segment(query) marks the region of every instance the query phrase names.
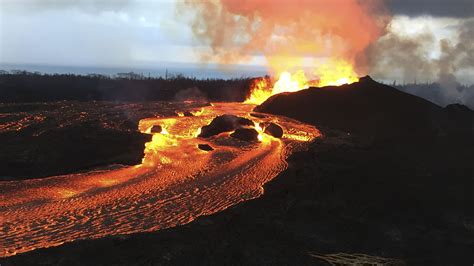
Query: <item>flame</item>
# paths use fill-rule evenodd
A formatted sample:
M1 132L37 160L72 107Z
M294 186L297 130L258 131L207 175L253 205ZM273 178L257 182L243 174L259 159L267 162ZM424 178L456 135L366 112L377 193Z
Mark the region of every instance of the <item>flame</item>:
M308 81L303 71L298 71L292 75L290 72L284 71L279 75L279 79L272 85L269 79L267 78L256 79L253 83L251 89L251 93L245 103L252 104L260 104L273 95L284 92L293 92L308 88Z
M285 71L281 73L279 78L275 83L272 90L273 94L276 94L284 92L293 92L308 88L308 81L303 71L299 70L301 71L298 71L294 74L288 73L290 72Z
M293 74L287 71L281 72L277 81L272 85L268 78L255 79L250 88L251 93L245 102L249 104L260 104L273 95L285 92L294 92L309 88L311 86L321 87L334 85L339 86L345 84L349 84L358 81L358 76L354 70L353 65L346 61L342 60L330 60L329 62L320 66L315 69L314 74L317 78L316 80L312 81L308 80L303 70L299 70L294 73Z
M267 78L255 80L251 87L252 91L245 103L259 104L277 93L300 90L312 86L340 85L357 81L358 76L353 69L358 69L360 75L365 75L370 68L369 61L366 54L369 47L385 35L391 20L391 15L387 8L386 0L272 0L215 0L209 1L187 0L177 7L192 11L191 28L197 41L209 49L202 49L201 45L198 52L204 62L218 63L224 65L259 62L262 56L271 74L279 80L272 82Z
M255 79L251 85L251 89L250 90L251 94L250 95L245 102L245 103L252 104L259 104L266 100L268 98L273 95L272 89L272 85L270 80L267 76L263 78L259 78Z
M333 85L338 86L345 84L350 84L358 81L359 80L358 76L355 72L352 65L346 61L342 60L333 60L328 63L323 65L316 70L317 75L319 76L319 80L318 85L320 87Z

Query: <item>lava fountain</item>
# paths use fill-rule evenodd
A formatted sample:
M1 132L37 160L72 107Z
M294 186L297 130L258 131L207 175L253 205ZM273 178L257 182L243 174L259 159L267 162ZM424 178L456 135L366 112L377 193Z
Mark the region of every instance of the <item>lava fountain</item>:
M297 71L293 74L287 71L280 73L279 79L274 82L273 83L270 77L264 77L255 79L252 84L250 90L250 94L244 103L256 104L260 104L273 95L285 92L294 92L311 87L336 86L353 83L359 80L358 76L354 70L352 65L345 61L341 60L339 60L321 66L317 68L318 78L310 81L306 76L303 70Z
M368 67L365 54L368 47L385 34L390 17L383 0L360 1L356 0L254 0L250 1L228 0L187 0L178 5L180 11L190 13L192 31L195 37L203 46L197 51L204 62L211 62L225 65L252 62L257 62L268 67L268 72L277 79L263 78L255 81L246 103L260 104L272 95L284 92L291 92L311 87L318 87L330 85L341 85L358 81L359 76L366 76Z

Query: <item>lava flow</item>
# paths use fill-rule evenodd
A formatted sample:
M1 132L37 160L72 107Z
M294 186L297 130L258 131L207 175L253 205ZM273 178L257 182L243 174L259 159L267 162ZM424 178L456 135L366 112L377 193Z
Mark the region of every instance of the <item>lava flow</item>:
M5 257L36 249L59 245L74 240L157 230L187 223L199 216L211 214L225 209L242 201L260 196L263 192L262 186L287 167L285 159L294 151L305 147L307 143L320 135L319 131L313 127L287 118L267 115L250 116L253 105L236 103L210 105L197 111L193 115L144 119L140 121L139 128L144 133L153 134L152 141L146 144L143 163L135 166L124 166L101 170L32 180L0 182L0 256ZM208 125L213 118L223 114L232 114L252 120L259 135L258 141L248 142L230 137L228 131L209 138L197 137L202 126ZM284 134L281 140L265 134L258 125L263 122L274 122L283 128ZM198 144L208 144L213 151L205 151L198 148Z

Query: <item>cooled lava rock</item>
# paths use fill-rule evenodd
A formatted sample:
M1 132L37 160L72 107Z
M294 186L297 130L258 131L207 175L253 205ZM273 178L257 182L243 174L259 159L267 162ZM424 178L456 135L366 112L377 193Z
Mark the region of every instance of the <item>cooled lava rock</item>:
M198 144L198 148L205 151L212 151L214 150L210 145L206 144Z
M33 178L64 174L113 164L124 164L133 165L141 163L143 156L143 146L151 140L151 135L143 134L137 131L130 131L112 128L106 128L99 122L79 122L73 125L68 125L61 127L45 127L46 131L34 137L26 131L0 134L0 179L7 180L13 180Z
M263 114L257 113L252 113L249 115L254 117L261 118L266 118L267 116Z
M472 135L474 132L474 112L465 105L457 104L449 104L444 109L446 113L449 123L449 127L448 131L452 133L466 133Z
M190 111L186 111L183 113L185 117L190 117L194 116Z
M383 140L403 137L410 138L417 136L423 137L437 135L447 121L446 116L442 108L426 100L377 82L367 76L362 78L357 82L340 86L330 86L318 88L311 88L291 93L285 93L274 95L255 108L254 111L286 116L310 124L340 130L360 136L364 136L369 140Z
M129 120L125 120L121 123L120 124L120 128L123 129L133 131L138 131L138 128L137 123Z
M253 128L238 128L230 135L231 137L246 141L258 141L258 137L259 133Z
M159 125L153 125L150 131L150 133L160 133L162 131L162 127Z
M241 127L246 126L252 126L254 125L253 121L245 118L232 115L225 114L225 115L218 116L212 120L210 124L201 128L201 132L199 135L199 137L207 138L224 132L228 132L233 131Z
M282 127L274 123L270 122L271 123L262 123L261 127L264 128L264 133L265 133L272 136L276 138L281 138L283 135L283 131Z

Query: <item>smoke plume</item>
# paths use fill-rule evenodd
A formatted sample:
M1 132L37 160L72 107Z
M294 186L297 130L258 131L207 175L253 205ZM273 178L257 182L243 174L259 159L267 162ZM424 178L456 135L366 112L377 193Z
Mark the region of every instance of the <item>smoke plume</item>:
M437 42L432 32L424 32L416 35L406 36L391 32L369 47L367 55L370 74L386 80L390 76L397 72L403 83L437 82L439 86L432 86L437 89L429 89L423 92L425 98L432 99L437 98L439 103L443 104L456 102L474 106L473 102L466 102L473 98L474 92L472 89L463 89L456 76L456 73L474 71L474 19L465 19L456 28L456 33L454 37L449 39L442 39ZM432 56L431 52L439 48L439 56ZM434 94L441 94L441 96L434 97Z
M193 12L192 28L195 38L210 49L201 54L203 61L216 61L220 63L233 63L245 61L256 55L263 55L271 69L277 72L299 68L309 64L316 66L320 63L317 58L341 59L358 66L361 71L366 70L365 51L367 47L385 33L385 28L389 20L382 0L370 0L366 1L350 0L210 0L206 1L198 0L186 0L180 7L180 11L189 11Z

